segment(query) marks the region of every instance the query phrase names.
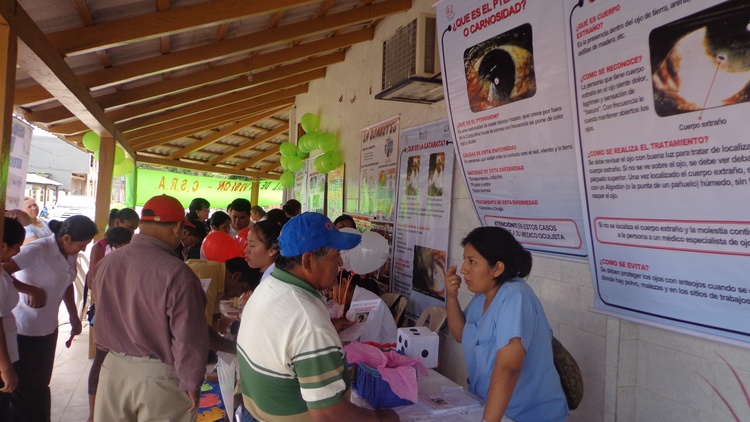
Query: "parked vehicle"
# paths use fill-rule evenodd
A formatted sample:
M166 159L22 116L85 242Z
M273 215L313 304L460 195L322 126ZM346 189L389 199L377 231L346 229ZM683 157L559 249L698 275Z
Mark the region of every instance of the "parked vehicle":
M49 220L53 219L63 221L69 217L75 215L84 215L94 220L95 218L95 199L92 197L80 195L71 195L63 196L61 195L58 199L56 204L49 213Z

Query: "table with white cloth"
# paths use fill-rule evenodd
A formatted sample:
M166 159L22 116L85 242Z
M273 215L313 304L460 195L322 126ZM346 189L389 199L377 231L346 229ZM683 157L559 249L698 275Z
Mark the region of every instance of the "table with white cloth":
M483 415L483 407L478 405L453 411L449 410L439 414L435 414L418 404L414 404L392 408L398 413L401 422L441 421L462 422L477 422L481 420ZM461 386L439 373L432 369L428 369L428 376L418 375L418 390L420 396L429 395L436 395L452 391L463 390ZM352 389L351 401L362 407L372 408L365 400L358 396L356 390Z

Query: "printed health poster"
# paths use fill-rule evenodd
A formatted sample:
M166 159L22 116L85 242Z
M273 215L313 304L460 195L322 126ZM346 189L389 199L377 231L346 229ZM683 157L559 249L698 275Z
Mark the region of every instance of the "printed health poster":
M454 156L454 150L448 121L444 120L402 130L399 164L398 197L393 247L392 280L392 290L409 298L408 312L419 316L423 310L432 305L444 306L445 285L444 281L447 264Z
M746 1L631 1L599 0L592 2L567 1L565 16L578 120L584 195L592 244L590 257L596 290L596 307L675 326L746 341L750 340L750 325L746 322L750 306L750 178L750 131L747 124L750 113L750 4Z
M445 0L436 5L438 33L446 103L456 145L457 156L475 209L483 225L505 227L528 249L574 256L585 256L587 251L584 232L573 131L573 113L571 106L566 51L561 35L564 30L562 2L556 1L500 0L481 1Z
M399 147L400 116L395 116L361 130L361 148L360 169L361 173L359 199L359 214L371 216L376 220L392 222L395 202L396 171Z
M29 125L14 117L12 120L12 126L9 163L8 168L8 179L6 187L6 194L5 209L23 209L23 204L25 195L26 177L29 162L31 142L33 128Z

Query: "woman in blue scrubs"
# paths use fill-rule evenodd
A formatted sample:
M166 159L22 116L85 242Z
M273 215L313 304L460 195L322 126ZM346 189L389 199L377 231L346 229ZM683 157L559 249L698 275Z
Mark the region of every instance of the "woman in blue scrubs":
M462 346L467 368L469 390L483 399L485 403L483 421L491 422L510 421L556 422L566 420L569 412L558 374L554 366L552 351L552 333L540 301L524 279L530 272L532 265L531 254L522 247L510 233L500 227L481 227L473 230L462 242L464 249L464 262L458 276L456 266L451 266L446 274L446 303L450 333ZM458 300L458 291L463 282L474 296L463 312Z

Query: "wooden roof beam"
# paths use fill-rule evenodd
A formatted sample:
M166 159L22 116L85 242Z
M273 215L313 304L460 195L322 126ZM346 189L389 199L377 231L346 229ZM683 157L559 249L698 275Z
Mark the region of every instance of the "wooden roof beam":
M235 156L253 147L269 140L289 130L289 124L287 123L275 128L267 133L238 146L216 158L209 161L209 164L217 164L227 159Z
M249 167L259 162L268 157L279 153L279 146L277 145L256 156L237 165L238 168L244 169Z
M158 140L175 133L175 129L200 128L208 126L205 130L218 127L272 108L278 108L294 102L294 96L307 92L307 85L267 95L229 106L215 109L196 115L189 116L168 122L163 125L156 126L134 131L128 134L128 140L134 145L136 150L140 150L159 144ZM197 133L197 129L180 136Z
M241 36L215 43L173 52L169 54L135 61L110 68L79 75L84 84L89 88L112 85L149 76L154 74L209 62L223 58L247 53L252 50L265 47L294 39L331 31L352 25L366 22L410 9L412 0L390 0L370 6L362 7L306 21L304 25L296 23ZM43 92L31 92L32 87L18 89L16 98L23 99L18 104L27 104L52 99L43 97Z
M330 64L341 62L346 58L344 52L337 52L331 54L253 74L251 82L247 76L240 76L232 80L217 83L188 90L182 90L170 96L156 98L139 104L111 111L106 114L116 122L139 116L161 108L166 109L175 105L192 102L201 95L208 97L214 92L222 89L226 92L231 92L280 79L289 76L324 67ZM101 105L105 107L116 100L130 101L139 98L153 98L155 93L161 93L179 86L184 86L196 83L208 78L201 75L196 74L174 78L168 81L161 81L111 95L104 100L98 99ZM32 122L50 122L66 119L73 116L63 106L58 108L42 110L23 114L25 119ZM66 134L72 134L87 130L86 126L78 121L49 125L49 131L53 133ZM215 76L217 67L211 71L204 72Z
M154 125L160 125L172 120L184 117L192 114L203 113L208 110L225 106L282 90L289 87L300 85L325 76L325 69L318 69L281 80L259 85L251 88L196 102L177 108L171 109L164 112L153 114L130 120L118 124L119 129L126 132Z
M157 38L204 27L212 27L218 24L230 22L315 2L315 0L258 0L250 2L243 0L217 0L211 2L166 10L162 12L125 18L90 27L70 29L48 34L48 38L55 49L65 56L77 55L140 41Z
M103 109L97 104L87 89L79 81L73 71L54 48L48 43L46 38L40 29L22 7L15 2L0 2L0 15L17 35L22 42L18 45L18 64L32 77L54 96L88 127L101 135L109 134L113 138L127 151L130 156L134 156L134 152L126 142L122 134L105 114Z
M264 119L268 118L284 110L285 108L278 108L241 120L233 125L223 129L181 149L167 157L170 159L179 159L210 144L217 142L245 128L253 125Z
M154 156L139 153L137 156L137 161L147 163L182 168L199 171L220 173L225 174L231 174L249 177L261 176L265 179L278 180L279 176L264 174L252 171L245 171L236 166L232 167L227 167L209 166L192 162L168 160L167 159L152 157Z

